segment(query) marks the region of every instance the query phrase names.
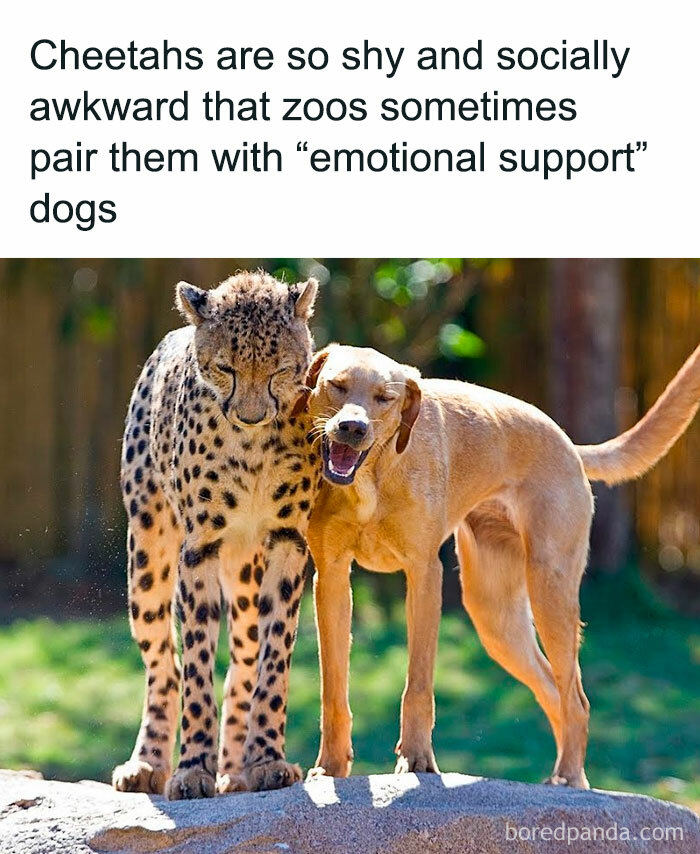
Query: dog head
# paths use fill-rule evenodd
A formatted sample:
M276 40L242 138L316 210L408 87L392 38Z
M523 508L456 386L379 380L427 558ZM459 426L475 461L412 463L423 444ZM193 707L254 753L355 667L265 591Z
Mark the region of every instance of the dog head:
M394 442L395 453L403 453L409 441L412 428L420 411L421 391L418 382L420 375L416 369L398 363L372 349L333 345L315 355L308 370L306 380L307 390L297 403L296 410L308 409L320 434L324 477L333 484L342 485L352 484L358 471L373 448L384 447Z

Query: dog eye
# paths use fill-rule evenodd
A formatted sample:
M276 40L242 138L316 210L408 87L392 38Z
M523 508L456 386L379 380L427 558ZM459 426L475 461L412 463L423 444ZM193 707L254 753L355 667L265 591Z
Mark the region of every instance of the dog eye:
M332 387L340 393L346 393L347 389L343 384L335 382L331 380L329 382Z
M388 396L381 394L377 394L379 395L375 395L375 402L382 404L390 402L391 398L387 397Z

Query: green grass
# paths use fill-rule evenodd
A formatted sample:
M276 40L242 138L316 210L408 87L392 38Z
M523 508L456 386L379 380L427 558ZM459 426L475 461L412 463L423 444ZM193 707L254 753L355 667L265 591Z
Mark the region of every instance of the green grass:
M588 625L581 657L585 684L592 706L591 734L587 765L588 776L594 786L643 792L697 806L700 802L700 625L663 609L636 583L626 578L594 583L584 592L583 613ZM49 777L108 779L113 765L128 757L137 729L142 700L143 679L139 654L129 636L126 617L107 620L57 623L47 619L18 621L0 629L3 664L0 674L0 767L35 767ZM436 682L437 722L434 745L441 769L537 782L549 773L554 751L546 721L527 689L509 677L485 655L464 613L449 613L442 622ZM391 771L406 661L403 616L398 601L390 616L370 599L367 586L358 586L351 671L351 696L355 717L355 773ZM318 745L318 677L310 595L305 598L292 672L287 753L306 767L313 763ZM217 667L220 689L226 661L221 649Z

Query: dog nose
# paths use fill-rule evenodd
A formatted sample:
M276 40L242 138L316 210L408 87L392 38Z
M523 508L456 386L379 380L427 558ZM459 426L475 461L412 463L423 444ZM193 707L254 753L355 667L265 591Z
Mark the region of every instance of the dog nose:
M366 436L368 428L368 422L363 420L356 419L342 420L338 424L338 431L344 436L353 440L358 441L362 439Z

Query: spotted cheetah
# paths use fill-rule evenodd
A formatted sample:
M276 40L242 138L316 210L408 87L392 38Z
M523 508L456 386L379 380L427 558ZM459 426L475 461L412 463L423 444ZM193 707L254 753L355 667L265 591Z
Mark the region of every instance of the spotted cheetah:
M113 784L119 791L165 792L169 799L209 797L219 791L276 789L300 780L300 768L285 761L285 727L289 665L294 644L307 555L305 536L312 504L320 483L320 463L311 441L309 416L295 412L313 347L308 325L317 291L317 281L289 286L264 273L239 273L209 291L179 282L175 302L188 325L166 335L144 366L130 401L122 450L121 484L128 517L128 577L130 626L146 668L146 688L141 727L131 759L113 771ZM228 627L230 662L224 686L220 739L213 685L213 670L223 599ZM182 672L180 763L171 776ZM183 668L179 668L173 611L181 622Z

